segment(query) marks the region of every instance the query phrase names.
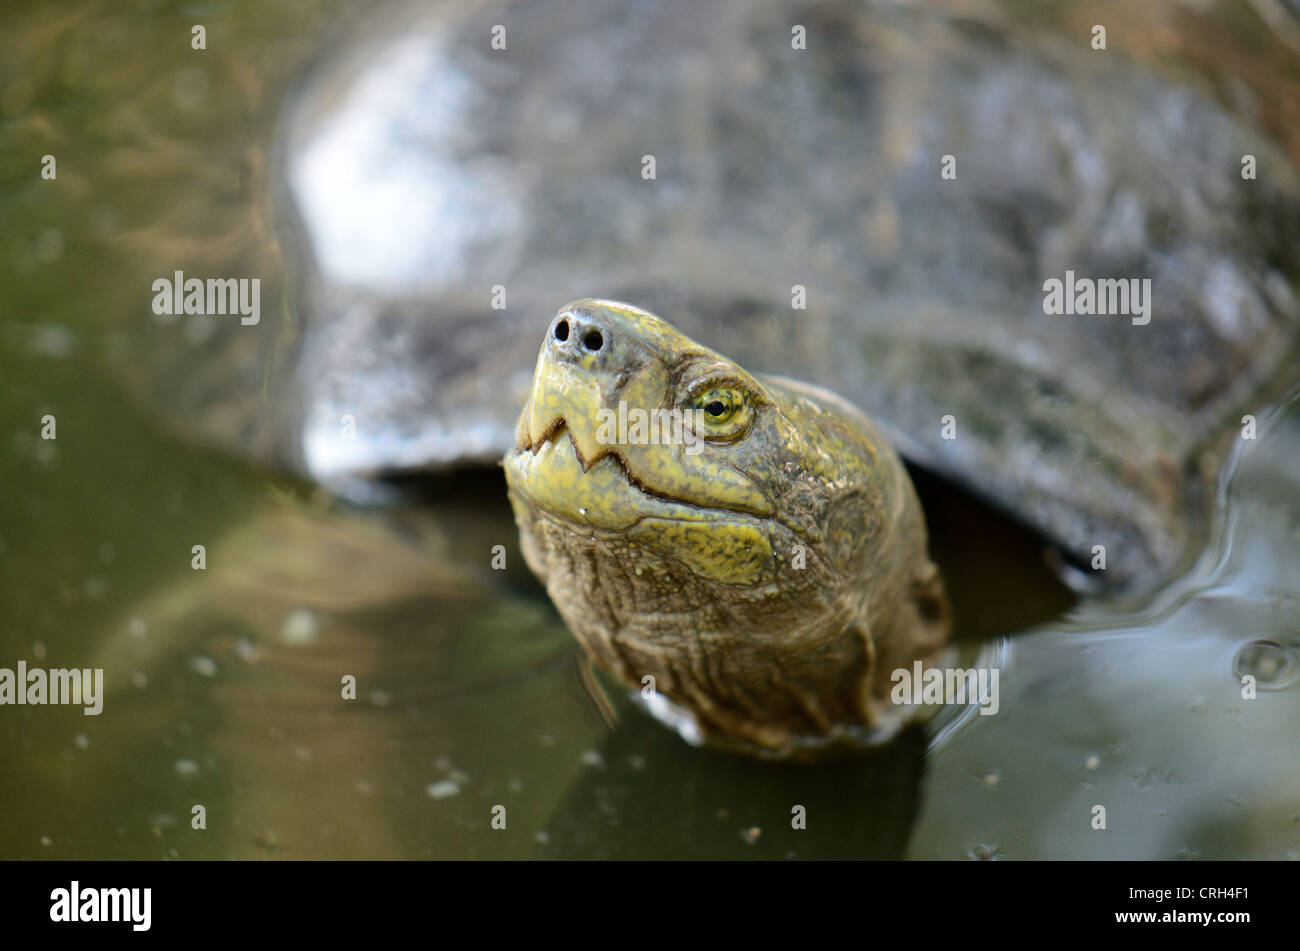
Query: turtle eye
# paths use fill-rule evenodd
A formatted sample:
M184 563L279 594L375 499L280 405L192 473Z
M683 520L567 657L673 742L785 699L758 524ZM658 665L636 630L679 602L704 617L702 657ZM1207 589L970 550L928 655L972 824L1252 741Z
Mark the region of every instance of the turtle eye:
M712 418L711 421L718 422L723 422L735 413L735 407L729 401L720 399L714 399L704 406L704 411Z
M745 392L735 386L717 386L701 391L690 400L690 407L694 413L699 432L707 438L724 440L736 438L747 428L751 413L749 401Z

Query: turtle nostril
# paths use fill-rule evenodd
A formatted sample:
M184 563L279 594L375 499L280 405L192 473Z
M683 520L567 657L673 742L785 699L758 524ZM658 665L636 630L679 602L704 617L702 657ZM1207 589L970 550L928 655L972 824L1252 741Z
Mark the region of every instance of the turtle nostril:
M568 339L569 333L569 325L567 320L561 320L555 325L554 332L555 339L562 342Z
M584 346L589 350L594 352L600 350L603 345L603 335L597 330L592 330L587 333L583 339Z

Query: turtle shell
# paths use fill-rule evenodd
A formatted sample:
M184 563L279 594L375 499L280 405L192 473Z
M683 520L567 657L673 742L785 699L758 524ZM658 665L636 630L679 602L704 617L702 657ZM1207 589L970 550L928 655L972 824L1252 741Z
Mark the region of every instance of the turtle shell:
M894 3L536 0L390 11L356 26L303 83L284 116L279 167L300 237L303 334L292 371L294 417L280 450L312 477L351 492L372 477L496 459L508 447L544 327L561 304L588 295L625 300L655 312L752 371L799 378L838 392L868 411L910 460L975 490L1044 533L1081 565L1106 548L1105 582L1140 585L1173 572L1200 548L1219 470L1243 423L1300 376L1300 189L1295 144L1274 134L1299 83L1295 62L1259 83L1239 51L1207 65L1188 54L1175 70L1146 45L1139 14L1115 14L1105 50L1066 11L1017 19L1018 3L993 3L976 17ZM1079 281L1121 280L1135 294L1118 316L1052 314L1052 280L1074 304ZM1170 39L1186 52L1212 36L1215 24L1182 12Z

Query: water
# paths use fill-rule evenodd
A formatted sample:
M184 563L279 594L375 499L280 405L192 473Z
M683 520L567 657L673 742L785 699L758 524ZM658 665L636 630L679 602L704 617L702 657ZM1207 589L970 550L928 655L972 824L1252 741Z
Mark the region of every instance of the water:
M1293 679L1264 687L1272 662L1293 665L1300 648L1300 507L1295 460L1300 449L1300 400L1290 401L1255 443L1245 443L1237 471L1225 488L1219 536L1195 572L1159 594L1145 610L1119 614L1104 602L1082 605L1057 622L1013 638L1002 688L1005 715L975 720L932 754L929 797L907 854L917 857L948 857L989 846L1012 858L1300 858L1300 694ZM1254 672L1261 685L1254 699L1244 699L1240 672ZM1106 830L1092 829L1094 807L1106 807ZM1262 658L1253 644L1262 638L1275 644ZM990 774L999 776L995 786L981 782Z
M218 444L243 445L264 419L284 351L199 322L158 322L149 311L149 282L170 272L262 274L262 308L293 329L294 286L265 210L273 180L267 151L279 103L333 16L331 3L304 3L222 12L201 55L191 49L189 8L144 3L110 16L73 5L0 14L1 219L6 222L0 267L0 665L104 667L108 693L98 718L73 707L0 707L0 858L523 858L527 857L1298 858L1300 850L1300 688L1292 671L1300 660L1300 400L1283 403L1240 448L1222 489L1214 539L1192 571L1140 604L1073 599L1051 575L1037 542L952 490L922 478L921 487L962 625L964 651L1000 650L1004 665L1000 714L910 728L891 746L818 768L764 764L693 749L631 708L623 693L589 668L521 559L499 472L487 470L423 482L418 500L365 509L195 442L183 420L201 412ZM1258 696L1243 700L1240 672L1260 674ZM57 155L58 179L39 178L40 155ZM506 546L507 570L492 570L493 545ZM40 438L45 415L55 417L57 439ZM795 807L803 807L807 829L791 828Z

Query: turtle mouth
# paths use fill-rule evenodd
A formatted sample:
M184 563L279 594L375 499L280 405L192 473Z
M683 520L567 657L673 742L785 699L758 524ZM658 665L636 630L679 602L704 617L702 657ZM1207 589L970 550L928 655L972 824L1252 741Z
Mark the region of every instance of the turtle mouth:
M540 435L535 438L525 434L520 450L531 452L535 457L545 446L567 439L584 473L590 471L591 467L607 456L613 456L630 483L635 483L627 470L626 460L621 456L615 445L597 445L595 451L583 452L574 439L566 419L562 416L557 416L543 427Z
M630 471L627 462L616 445L602 445L584 454L578 447L563 416L546 425L538 438L522 440L523 444L508 454L505 461L508 484L538 508L549 514L577 524L595 528L621 530L649 517L697 521L723 519L739 514L725 508L708 506L661 492L639 480Z
M504 460L506 478L517 514L526 509L562 525L567 532L596 539L615 537L636 547L643 547L676 560L700 578L736 585L752 585L770 575L772 552L767 536L766 519L750 513L706 506L659 493L634 477L616 447L603 447L597 458L582 460L568 427L561 421L546 428L547 438L529 441L508 453ZM614 548L600 547L605 556L616 557Z
M617 444L595 444L595 448L583 451L563 416L559 416L544 427L540 436L535 439L526 438L521 449L535 456L547 446L567 441L584 474L597 464L606 459L611 459L629 485L649 497L704 508L711 507L652 488L632 474L628 461ZM726 506L719 506L723 511Z

